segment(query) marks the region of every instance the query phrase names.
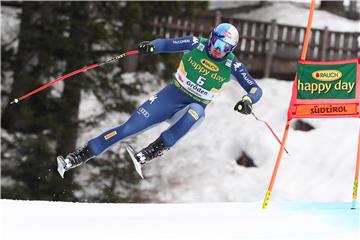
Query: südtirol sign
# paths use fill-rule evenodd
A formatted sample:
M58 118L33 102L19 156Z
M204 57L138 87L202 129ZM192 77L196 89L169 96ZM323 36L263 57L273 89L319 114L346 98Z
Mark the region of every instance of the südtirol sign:
M302 64L298 64L298 75L297 90L298 92L297 99L354 99L356 95L356 77L357 63L346 63L348 64L322 65Z
M360 76L359 67L360 59L346 60L327 62L304 61L300 60L298 64L297 75L293 87L293 91L288 114L289 119L296 118L312 118L335 117L360 117L359 97L360 91L360 85L359 80Z

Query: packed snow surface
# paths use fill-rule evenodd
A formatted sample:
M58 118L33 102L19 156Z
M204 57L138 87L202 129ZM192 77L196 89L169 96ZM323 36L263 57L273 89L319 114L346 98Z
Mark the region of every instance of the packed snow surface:
M1 221L0 238L6 240L21 240L25 239L48 240L80 239L93 240L105 239L130 240L164 240L221 239L228 240L239 239L243 240L258 239L272 239L281 240L285 239L308 240L352 240L359 239L359 210L350 210L350 203L303 203L299 202L287 203L273 203L265 210L261 210L261 203L215 203L193 204L101 204L30 201L1 200Z

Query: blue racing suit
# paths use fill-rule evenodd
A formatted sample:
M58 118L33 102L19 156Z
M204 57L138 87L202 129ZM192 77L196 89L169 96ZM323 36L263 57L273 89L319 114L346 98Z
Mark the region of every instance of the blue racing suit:
M116 143L128 137L134 136L162 122L166 121L170 123L170 127L161 133L160 137L166 147L170 148L190 130L204 119L206 104L196 100L180 89L172 83L169 84L138 107L126 122L119 126L109 130L94 138L88 141L88 146L92 153L97 156ZM231 74L233 79L237 80L247 93L251 99L252 103L256 103L262 96L262 90L250 75L244 65L235 57L231 66ZM157 39L151 42L155 47L155 53L159 53L186 52L191 51L197 47L199 43L199 38L191 36L171 39ZM222 59L216 59L211 57L207 51L209 57L213 61L222 61Z

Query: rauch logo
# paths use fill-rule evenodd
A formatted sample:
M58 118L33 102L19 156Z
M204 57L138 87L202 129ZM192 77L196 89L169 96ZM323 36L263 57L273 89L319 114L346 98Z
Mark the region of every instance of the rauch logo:
M217 72L219 71L219 67L217 65L206 59L201 59L201 64L207 68L208 69L212 71Z
M319 70L312 73L312 77L320 81L334 81L340 79L342 77L342 73L340 71L336 70Z

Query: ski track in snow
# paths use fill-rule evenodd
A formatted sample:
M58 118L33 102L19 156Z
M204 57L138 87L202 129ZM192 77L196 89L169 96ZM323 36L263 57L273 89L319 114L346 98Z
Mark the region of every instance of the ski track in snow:
M2 240L45 239L57 240L70 239L78 239L95 240L104 239L131 240L150 239L163 240L220 239L227 240L268 239L281 240L285 239L308 240L352 240L359 239L359 210L349 210L350 203L303 203L299 202L287 203L274 202L265 210L261 210L261 202L251 203L214 203L192 204L106 204L29 201L0 200L1 212L1 223L0 236Z

